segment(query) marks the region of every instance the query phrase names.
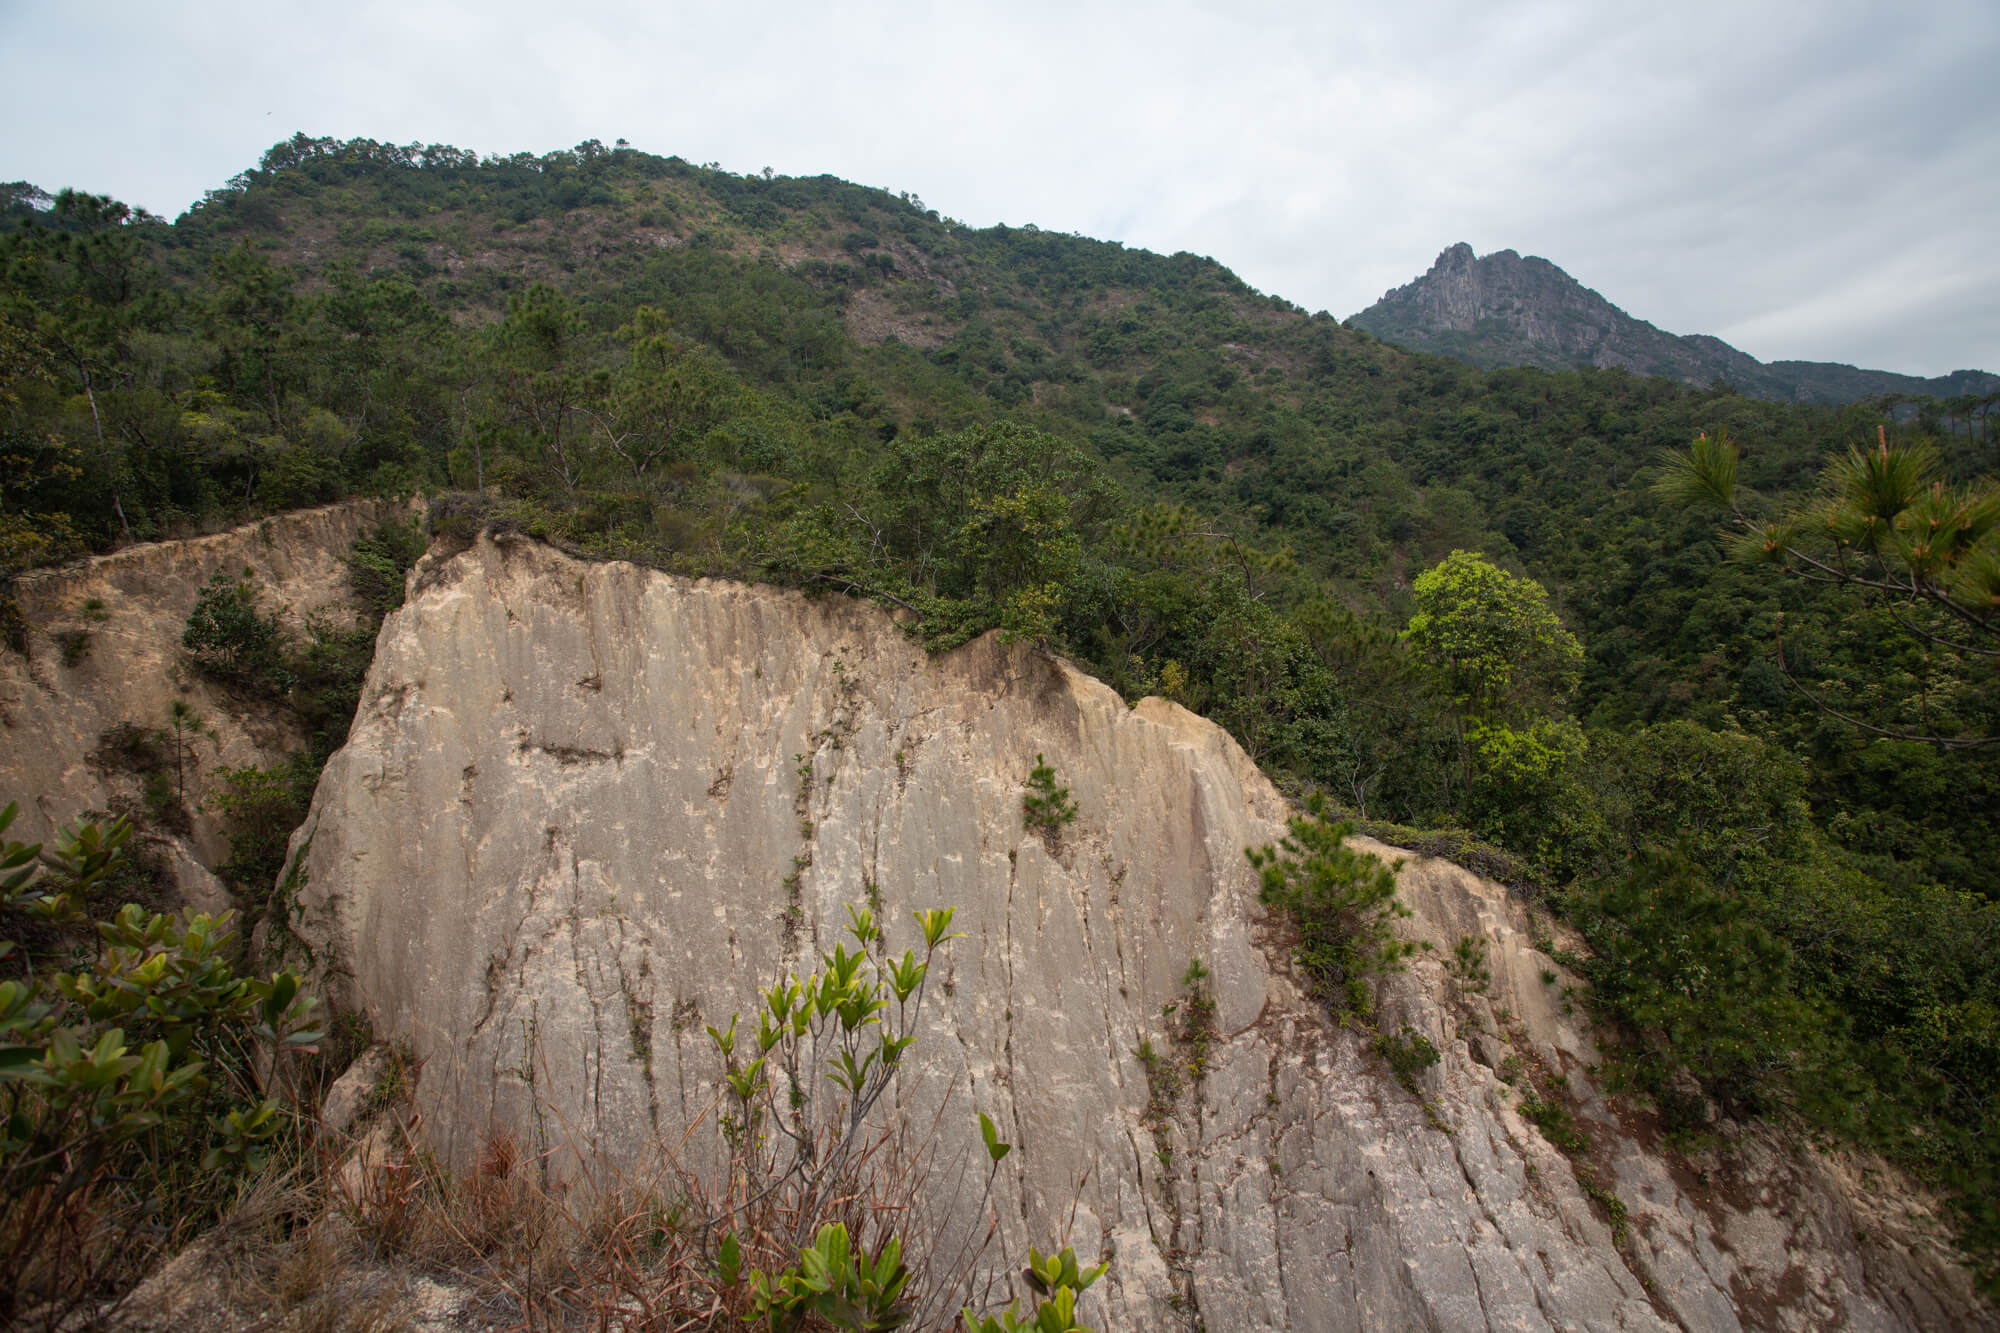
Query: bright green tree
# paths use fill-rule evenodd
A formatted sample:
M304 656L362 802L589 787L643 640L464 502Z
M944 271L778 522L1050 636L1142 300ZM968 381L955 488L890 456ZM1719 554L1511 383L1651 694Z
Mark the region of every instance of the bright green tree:
M1577 686L1583 658L1583 646L1551 609L1545 590L1532 580L1508 574L1474 552L1454 551L1439 565L1419 576L1413 586L1418 610L1403 634L1418 658L1441 682L1456 709L1469 718L1500 722L1559 713Z
M1463 808L1464 818L1485 836L1532 859L1542 872L1561 882L1586 872L1604 855L1610 834L1605 817L1606 795L1592 780L1591 740L1574 719L1541 719L1517 728L1498 724L1474 724L1466 734L1471 776Z
M1550 718L1560 719L1580 677L1583 647L1557 617L1539 583L1504 572L1474 552L1456 551L1419 577L1413 586L1418 609L1404 632L1404 640L1447 701L1458 743L1460 776L1469 813L1492 836L1508 839L1522 851L1520 827L1503 828L1480 814L1534 809L1539 820L1553 798L1574 789L1576 772L1588 747L1572 724L1550 731Z

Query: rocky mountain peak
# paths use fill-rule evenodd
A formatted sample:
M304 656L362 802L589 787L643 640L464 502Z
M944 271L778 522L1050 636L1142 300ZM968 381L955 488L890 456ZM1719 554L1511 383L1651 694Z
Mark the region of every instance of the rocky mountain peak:
M1753 397L1835 404L1888 393L1951 396L2000 390L2000 376L1969 370L1931 379L1829 363L1784 361L1766 364L1711 335L1677 336L1630 315L1550 261L1505 248L1480 257L1462 240L1444 249L1424 276L1389 292L1349 322L1387 341L1417 350L1454 356L1482 367L1529 365L1553 369L1614 367L1703 386L1722 381Z
M1461 241L1447 248L1439 254L1427 276L1438 277L1448 274L1463 273L1469 271L1476 261L1475 253L1469 243Z

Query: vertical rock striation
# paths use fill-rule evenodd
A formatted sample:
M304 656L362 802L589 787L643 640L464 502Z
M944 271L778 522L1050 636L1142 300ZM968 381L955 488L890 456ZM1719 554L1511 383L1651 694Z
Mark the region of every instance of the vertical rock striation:
M343 997L426 1060L419 1098L440 1151L464 1163L495 1130L534 1140L567 1175L715 1153L719 1065L702 1027L754 1007L758 986L809 963L872 884L893 920L891 946L910 942L912 908L957 905L958 920L897 1105L935 1151L940 1182L979 1157L974 1110L986 1110L1017 1145L991 1202L1008 1256L1061 1233L1113 1265L1091 1298L1095 1326L1111 1329L1566 1328L1939 1327L1975 1317L1962 1273L1915 1249L1921 1216L1870 1217L1866 1244L1835 1168L1757 1138L1731 1164L1733 1188L1707 1188L1629 1135L1585 1072L1596 1060L1587 1030L1547 983L1524 909L1463 870L1424 860L1401 871L1414 929L1439 947L1387 988L1386 1012L1443 1052L1412 1094L1299 991L1242 849L1280 836L1286 805L1225 732L1165 701L1126 706L1107 686L991 637L933 660L872 606L570 559L525 540L483 538L470 551L420 567L411 601L386 622L350 742L329 764L296 847L294 923ZM1167 1050L1184 971L1198 957L1212 972L1217 1034L1202 1074L1152 1122L1141 1040ZM1572 1167L1518 1112L1509 1062L1567 1076L1598 1181L1630 1210L1622 1242ZM1021 787L1040 751L1072 789L1081 815L1053 845L1022 829ZM1452 982L1440 961L1465 934L1486 940L1493 978L1482 991ZM977 1192L943 1190L945 1231L976 1227Z

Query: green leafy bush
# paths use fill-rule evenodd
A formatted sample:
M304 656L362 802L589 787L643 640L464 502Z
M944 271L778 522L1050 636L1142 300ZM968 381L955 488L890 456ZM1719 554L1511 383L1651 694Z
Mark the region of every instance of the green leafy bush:
M263 1089L289 1090L294 1060L321 1039L297 974L282 971L265 980L238 976L228 961L236 943L230 914L169 918L129 904L95 927L96 945L80 958L31 958L16 945L16 922L87 925L80 908L127 857L131 827L121 820L66 829L42 868L40 844L0 843L0 959L18 973L0 984L0 1320L10 1325L30 1312L52 1328L80 1306L137 1277L145 1259L180 1237L188 1223L213 1216L238 1172L255 1165L289 1124L282 1101ZM17 806L0 810L0 833L12 824ZM252 1070L260 1051L268 1063L261 1076Z
M309 753L301 752L267 769L253 766L221 769L222 786L206 803L222 814L231 854L220 870L255 902L261 902L284 867L290 837L306 816L320 767Z
M1093 1333L1075 1320L1077 1300L1109 1269L1106 1262L1086 1271L1079 1267L1073 1249L1065 1246L1059 1253L1045 1256L1031 1246L1025 1277L1038 1298L1025 1317L1012 1302L1000 1316L977 1319L969 1309L961 1314L965 1327L973 1333Z
M918 1031L933 960L950 939L954 908L915 912L924 952L891 956L873 908L850 905L845 939L820 956L820 968L765 988L755 1031L741 1031L741 1015L706 1030L723 1062L729 1107L720 1120L731 1154L726 1182L692 1189L694 1198L724 1201L699 1227L716 1254L714 1300L776 1330L827 1327L861 1332L902 1328L942 1295L953 1276L906 1265L903 1231L918 1200L885 1199L883 1138L870 1128L869 1115L895 1081ZM1020 1324L1011 1308L998 1322L962 1315L969 1327L1072 1330L1075 1300L1105 1269L1080 1274L1072 1250L1047 1258L1031 1248L1028 1280L1051 1313ZM986 1193L1013 1146L1000 1140L991 1118L978 1115L987 1159ZM768 1270L747 1260L752 1243L769 1251L775 1240L783 1263Z
M285 701L309 731L309 749L317 763L322 762L344 743L359 703L363 682L372 659L378 621L366 618L348 629L315 618L308 624L309 638L303 648L286 656L286 670L292 682Z
M837 1222L821 1227L813 1243L800 1251L798 1262L791 1269L771 1277L756 1269L748 1275L754 1298L751 1318L766 1319L773 1330L804 1330L814 1317L836 1328L861 1333L886 1333L907 1324L911 1311L901 1296L912 1275L902 1261L902 1242L893 1234L885 1240L874 1258L852 1245L845 1225ZM725 1275L730 1268L734 1237L724 1245L723 1263Z
M706 1028L724 1063L730 1103L720 1122L732 1149L729 1183L716 1194L731 1201L712 1222L729 1235L748 1235L769 1223L734 1201L758 1198L793 1222L787 1229L802 1244L811 1227L833 1221L840 1201L866 1195L870 1113L887 1092L917 1034L934 955L951 938L952 909L916 913L926 952L921 958L907 948L899 960L886 953L886 939L871 908L850 906L847 930L857 948L838 941L814 973L767 988L754 1035L745 1034L755 1051L739 1050L738 1015L725 1028ZM854 1245L884 1254L894 1220L864 1215L848 1219L878 1234L853 1236ZM767 1296L780 1289L767 1282Z
M1531 1095L1523 1100L1518 1108L1523 1117L1535 1125L1550 1143L1566 1154L1574 1154L1588 1151L1589 1141L1570 1110L1559 1101Z

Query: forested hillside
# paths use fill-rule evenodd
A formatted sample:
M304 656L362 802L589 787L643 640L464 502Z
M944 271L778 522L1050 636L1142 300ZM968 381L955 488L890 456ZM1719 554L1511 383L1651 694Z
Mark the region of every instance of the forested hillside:
M1800 408L1610 371L1492 370L1403 351L1248 287L1209 258L1161 256L1029 227L968 228L903 197L827 178L745 177L595 142L534 158L297 137L171 224L102 199L9 186L0 239L0 563L7 571L354 493L431 493L443 536L497 521L585 553L883 600L939 649L994 626L1068 656L1130 696L1164 693L1222 722L1272 774L1547 895L1590 942L1597 1009L1624 1037L1625 1076L1677 1134L1710 1134L1719 1112L1794 1117L1887 1151L1954 1193L1969 1240L1990 1261L2000 1240L2000 989L1989 956L2000 937L2000 745L1994 609L1967 572L1999 564L1990 476L2000 435L1937 404ZM1726 561L1719 537L1814 502L1823 471L1854 447L1885 462L1866 514L1851 487L1768 540L1774 561ZM1741 446L1700 455L1741 485L1704 488L1666 463L1703 436ZM1921 501L1946 514L1958 547L1904 534Z

